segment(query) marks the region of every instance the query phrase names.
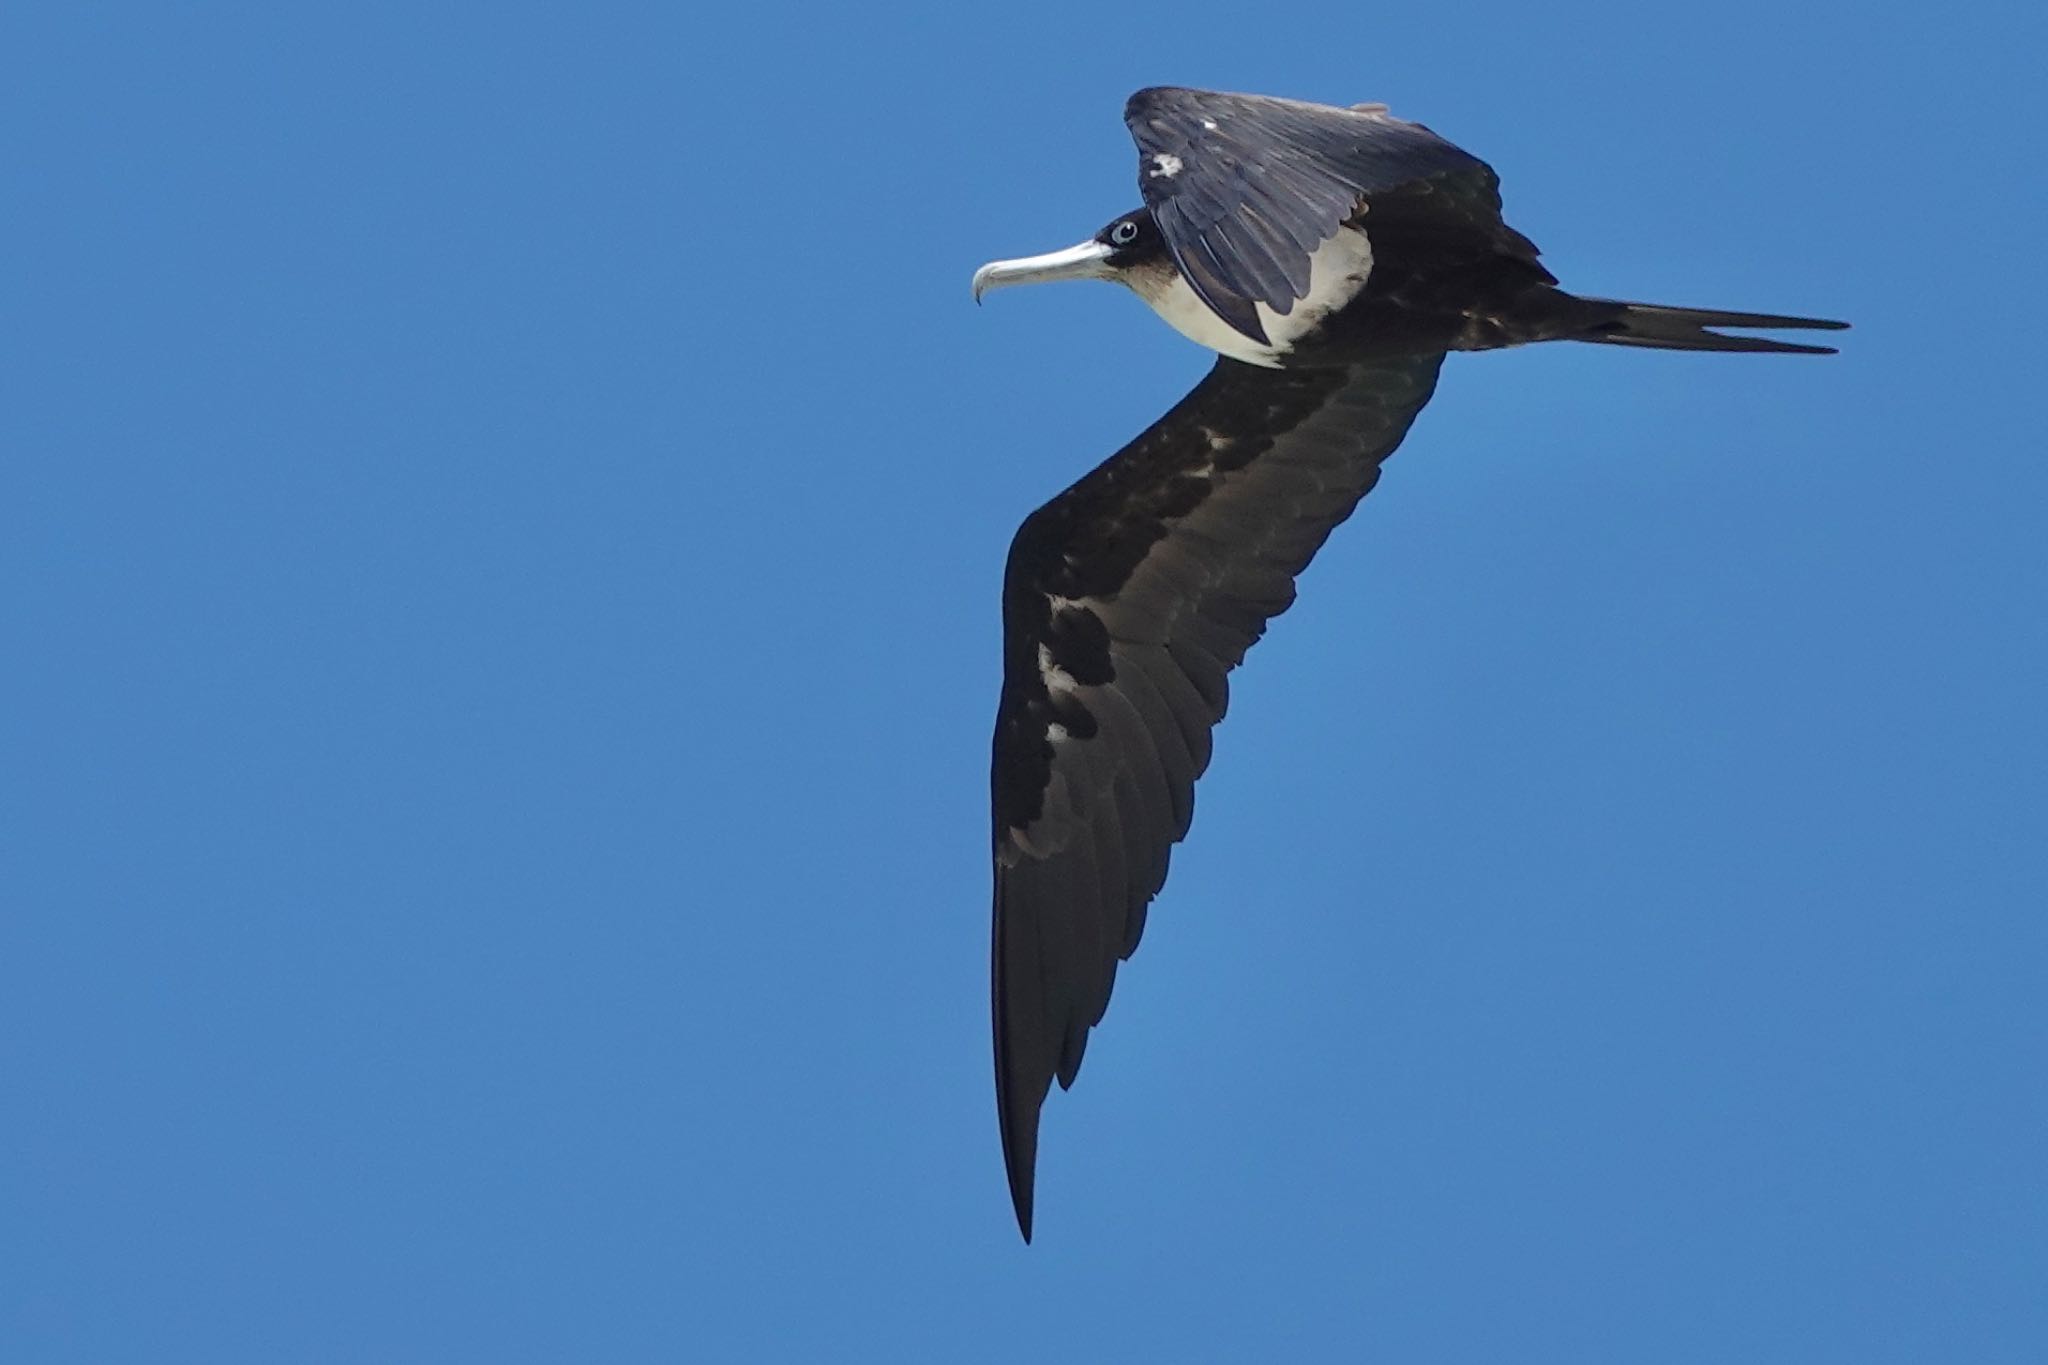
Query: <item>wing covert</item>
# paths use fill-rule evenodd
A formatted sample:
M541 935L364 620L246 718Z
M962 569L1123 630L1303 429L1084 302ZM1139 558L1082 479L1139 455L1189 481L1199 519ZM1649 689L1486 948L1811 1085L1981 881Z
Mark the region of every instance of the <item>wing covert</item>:
M1420 125L1393 118L1380 105L1348 109L1281 99L1156 86L1136 92L1126 104L1125 119L1140 152L1140 189L1180 270L1200 297L1233 328L1264 345L1269 339L1254 305L1263 303L1282 316L1308 294L1310 256L1374 196L1437 179L1455 182L1461 193L1478 196L1498 222L1498 182L1489 166Z

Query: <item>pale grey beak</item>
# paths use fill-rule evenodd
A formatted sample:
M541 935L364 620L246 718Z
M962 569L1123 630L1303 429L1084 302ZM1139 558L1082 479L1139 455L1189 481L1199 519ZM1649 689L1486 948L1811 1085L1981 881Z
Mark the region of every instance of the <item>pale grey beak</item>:
M981 267L973 276L972 290L977 303L988 290L1012 285L1062 280L1108 278L1114 273L1106 263L1113 248L1092 239L1069 248L1037 256L992 262Z

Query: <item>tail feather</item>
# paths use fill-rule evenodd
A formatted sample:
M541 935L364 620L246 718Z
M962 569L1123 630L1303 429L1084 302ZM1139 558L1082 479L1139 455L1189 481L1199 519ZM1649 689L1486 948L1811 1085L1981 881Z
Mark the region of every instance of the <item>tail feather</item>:
M1677 350L1833 354L1837 348L1742 336L1727 336L1710 328L1749 328L1839 330L1849 325L1839 321L1783 315L1675 307L1588 298L1586 303L1614 310L1609 319L1578 338L1589 342Z

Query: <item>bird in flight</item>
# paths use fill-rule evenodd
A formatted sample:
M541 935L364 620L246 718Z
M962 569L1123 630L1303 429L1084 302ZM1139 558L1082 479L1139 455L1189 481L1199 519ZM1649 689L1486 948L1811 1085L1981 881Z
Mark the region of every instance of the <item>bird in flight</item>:
M1582 298L1560 289L1528 238L1503 223L1497 176L1486 163L1380 105L1344 107L1162 86L1139 91L1126 102L1125 121L1138 147L1142 204L1069 249L981 266L972 279L976 299L998 286L1093 278L1125 284L1176 330L1219 355L1207 377L1150 428L1025 520L1009 552L1003 588L1003 678L993 745L993 1025L999 1125L1016 1219L1030 1241L1039 1114L1054 1077L1068 1087L1166 875L1170 850L1190 829L1193 793L1227 704L1227 674L1295 595L1295 580L1336 525L1349 516L1430 396L1446 353L1556 340L1675 350L1831 354L1831 348L1721 332L1718 328L1841 329L1839 321Z

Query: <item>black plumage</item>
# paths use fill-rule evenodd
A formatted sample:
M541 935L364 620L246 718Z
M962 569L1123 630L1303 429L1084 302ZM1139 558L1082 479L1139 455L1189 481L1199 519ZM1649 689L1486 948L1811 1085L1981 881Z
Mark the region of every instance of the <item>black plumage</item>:
M1017 1220L1030 1239L1039 1110L1054 1078L1069 1085L1167 871L1170 850L1190 829L1194 791L1228 702L1228 674L1293 597L1296 576L1370 488L1433 390L1445 353L1557 339L1694 350L1822 351L1826 348L1713 332L1716 327L1841 327L1823 320L1591 300L1562 291L1528 239L1504 224L1494 171L1433 133L1369 105L1349 110L1262 97L1154 87L1135 94L1126 107L1145 205L1068 251L983 267L975 290L1041 278L1101 277L1127 283L1176 327L1224 354L1196 389L1136 439L1024 521L1010 549L1003 590L1004 660L991 775L994 846L993 1020L1000 1129ZM1338 265L1318 275L1319 252L1334 242Z

